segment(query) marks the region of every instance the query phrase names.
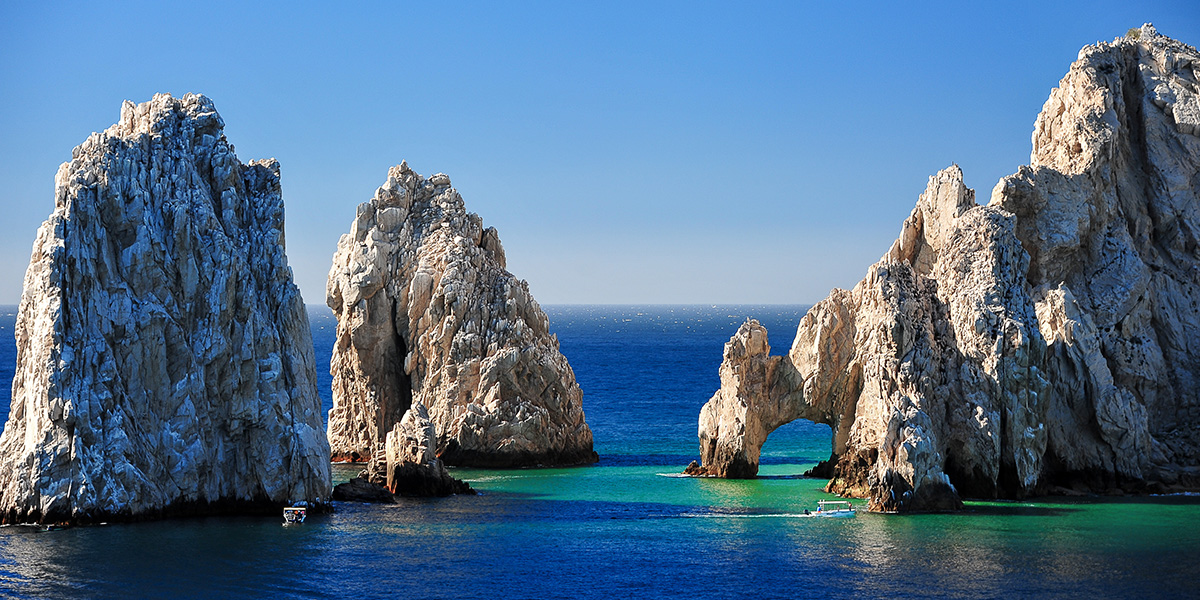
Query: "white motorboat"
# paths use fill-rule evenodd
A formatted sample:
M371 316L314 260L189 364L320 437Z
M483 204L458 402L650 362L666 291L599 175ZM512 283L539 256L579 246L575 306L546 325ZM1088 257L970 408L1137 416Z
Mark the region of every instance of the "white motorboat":
M283 514L285 524L299 524L303 523L306 517L306 507L285 507Z
M829 500L818 502L818 509L814 512L805 511L811 516L824 517L851 518L856 516L856 512L851 502L847 501L836 501Z

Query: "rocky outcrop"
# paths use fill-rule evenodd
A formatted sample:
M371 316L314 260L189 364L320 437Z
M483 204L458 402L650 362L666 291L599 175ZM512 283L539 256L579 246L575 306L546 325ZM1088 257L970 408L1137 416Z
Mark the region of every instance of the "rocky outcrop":
M396 496L434 497L477 493L467 483L451 476L443 463L436 455L437 431L430 419L427 410L420 402L415 402L387 435L384 453L375 455L358 477L334 488L334 499L367 502L392 502Z
M1031 165L1002 180L993 191L991 204L1017 216L1017 235L1032 258L1028 279L1036 305L1039 327L1048 344L1047 370L1053 373L1053 393L1049 395L1049 473L1058 482L1131 487L1147 481L1196 487L1200 481L1195 469L1200 460L1200 245L1200 54L1194 48L1162 36L1147 24L1124 40L1087 47L1043 107L1034 129Z
M436 454L437 433L425 406L418 401L411 406L402 419L386 436L384 459L382 466L384 472L383 483L392 494L404 496L445 496L456 494L475 493L468 484L450 476L445 466Z
M831 425L833 438L829 491L869 499L871 509L886 511L936 510L959 506L961 497L1017 497L1059 489L1096 491L1200 488L1200 283L1200 138L1195 124L1199 57L1195 49L1160 35L1149 24L1122 39L1085 48L1044 107L1035 127L1031 165L1000 181L986 206L978 206L956 166L934 175L890 250L852 291L836 290L806 313L788 356L769 357L765 333L755 322L744 325L726 347L721 388L700 413L701 460L695 472L730 477L754 476L760 446L772 429L797 417Z
M776 377L788 378L795 370L779 369L783 357L770 356L766 329L754 320L747 320L725 346L723 362L720 369L721 387L713 399L702 408L700 434L701 462L690 464L686 474L734 478L748 478L756 476L760 449L768 434L781 425L801 417L802 404L791 402L786 390L794 388L796 382L780 381Z
M385 443L386 473L386 486L393 494L421 496L443 496L474 492L466 483L450 476L446 468L436 454L437 433L426 408L418 401L413 404L399 423L387 434Z
M360 473L360 476L352 478L348 481L334 486L331 499L338 501L349 502L395 504L396 500L394 495L385 485L373 482L370 478Z
M362 461L385 449L387 435L413 405L424 405L437 432L436 453L446 464L497 467L582 464L595 461L591 432L584 420L581 391L541 308L529 293L528 285L507 272L504 252L495 228L484 228L480 217L467 211L444 173L424 179L403 164L391 169L387 180L370 201L360 205L350 233L341 237L328 280L327 302L338 318L338 336L331 363L334 405L329 417L329 437L335 459Z
M231 511L275 510L285 504L308 502L315 510L329 501L330 489L329 447L322 430L313 348L307 317L285 256L278 162L271 160L240 163L223 133L223 122L208 98L190 94L179 99L162 94L143 104L124 103L119 123L88 138L60 168L55 181L55 210L37 232L16 326L18 358L9 419L0 438L0 513L4 522L90 522Z

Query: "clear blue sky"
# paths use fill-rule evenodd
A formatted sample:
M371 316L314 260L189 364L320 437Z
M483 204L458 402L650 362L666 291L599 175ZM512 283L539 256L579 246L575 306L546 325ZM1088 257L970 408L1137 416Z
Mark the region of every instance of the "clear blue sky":
M448 173L470 209L500 231L513 273L527 280L540 303L809 303L824 297L832 287L851 287L887 249L930 175L956 161L983 201L997 180L1028 161L1033 119L1081 47L1151 21L1165 34L1200 45L1200 2L933 3L753 3L653 2L441 3L19 3L3 0L0 17L0 304L17 303L36 229L53 208L53 175L75 145L117 120L122 100L147 101L155 92L202 92L214 100L241 161L275 156L282 164L289 258L307 303L322 303L329 261L355 210L403 159L421 174Z

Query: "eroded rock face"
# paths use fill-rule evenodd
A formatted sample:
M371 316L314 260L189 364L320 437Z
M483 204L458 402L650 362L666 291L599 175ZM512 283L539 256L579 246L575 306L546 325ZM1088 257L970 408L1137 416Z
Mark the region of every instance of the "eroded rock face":
M1086 485L1137 485L1139 481L1198 482L1193 468L1200 462L1200 217L1200 99L1197 86L1200 54L1193 48L1160 35L1148 24L1131 40L1088 46L1050 97L1036 123L1030 166L1004 179L994 188L990 204L1018 215L1017 234L1033 259L1028 278L1043 335L1049 343L1048 369L1054 373L1049 434L1051 469L1059 480L1083 480Z
M334 488L333 496L334 500L393 503L396 496L433 497L477 493L466 482L452 477L436 454L437 434L426 408L418 401L412 405L401 420L387 433L384 451L376 453L359 476Z
M1200 58L1195 49L1160 35L1148 24L1135 37L1085 48L1037 119L1031 165L999 182L987 206L978 206L956 166L934 175L890 250L852 291L835 290L803 317L790 353L773 358L756 343L758 324L745 324L726 348L721 389L701 411L701 472L724 476L753 476L761 443L774 427L798 417L829 424L834 431L830 492L869 499L872 510L899 511L954 508L961 497L1018 497L1062 486L1093 491L1200 486L1200 379L1200 139L1193 121Z
M402 419L386 436L385 455L386 488L394 494L420 496L445 496L454 494L475 493L466 483L450 476L446 468L436 455L437 433L426 408L418 401L411 406Z
M462 199L443 173L424 179L403 164L391 169L387 180L371 201L360 205L351 232L341 238L328 281L327 302L338 317L338 336L331 365L334 405L329 418L329 437L335 459L362 461L383 450L388 434L413 404L424 405L437 432L437 453L446 464L491 467L581 464L595 461L591 432L584 420L581 391L540 306L531 297L527 284L507 272L504 252L494 228L484 228L480 217L466 211Z
M790 401L785 391L792 389L794 382L776 380L776 376L793 374L794 370L779 370L782 357L771 357L766 328L754 320L747 320L725 346L724 357L720 372L722 386L713 399L703 407L700 418L701 465L689 467L688 474L735 478L748 478L756 476L761 446L768 434L779 426L804 415L796 413L804 406Z
M124 103L119 123L88 138L59 169L55 184L55 210L37 232L16 326L18 356L10 416L0 440L0 511L4 522L89 522L243 510L273 510L285 504L306 501L315 508L328 502L330 491L329 447L324 436L309 323L285 255L278 162L272 160L241 163L223 134L223 122L208 98L190 94L179 99L163 94L144 104Z

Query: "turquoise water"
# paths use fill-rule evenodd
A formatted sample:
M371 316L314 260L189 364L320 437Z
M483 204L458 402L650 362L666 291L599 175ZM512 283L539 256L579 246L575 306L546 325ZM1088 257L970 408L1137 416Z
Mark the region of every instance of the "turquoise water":
M802 511L829 497L821 491L824 482L799 475L829 453L829 428L799 423L786 426L769 439L759 480L731 481L674 477L696 455L696 412L716 388L722 345L748 313L760 318L770 329L775 352L785 352L804 307L606 307L547 307L553 326L585 392L585 408L602 462L592 467L514 471L454 470L482 492L479 496L407 501L391 506L338 503L334 514L311 517L305 525L284 527L275 518L206 518L42 532L23 527L0 528L0 595L23 598L401 597L406 598L611 598L620 596L709 598L902 597L1196 597L1200 554L1200 497L1053 499L1028 502L970 502L961 514L904 516L862 514L854 519L804 518ZM328 356L332 332L325 311L312 313L319 361ZM11 319L0 309L0 335L11 336ZM11 377L11 359L0 353L1 377ZM355 467L336 466L335 479L352 477Z

